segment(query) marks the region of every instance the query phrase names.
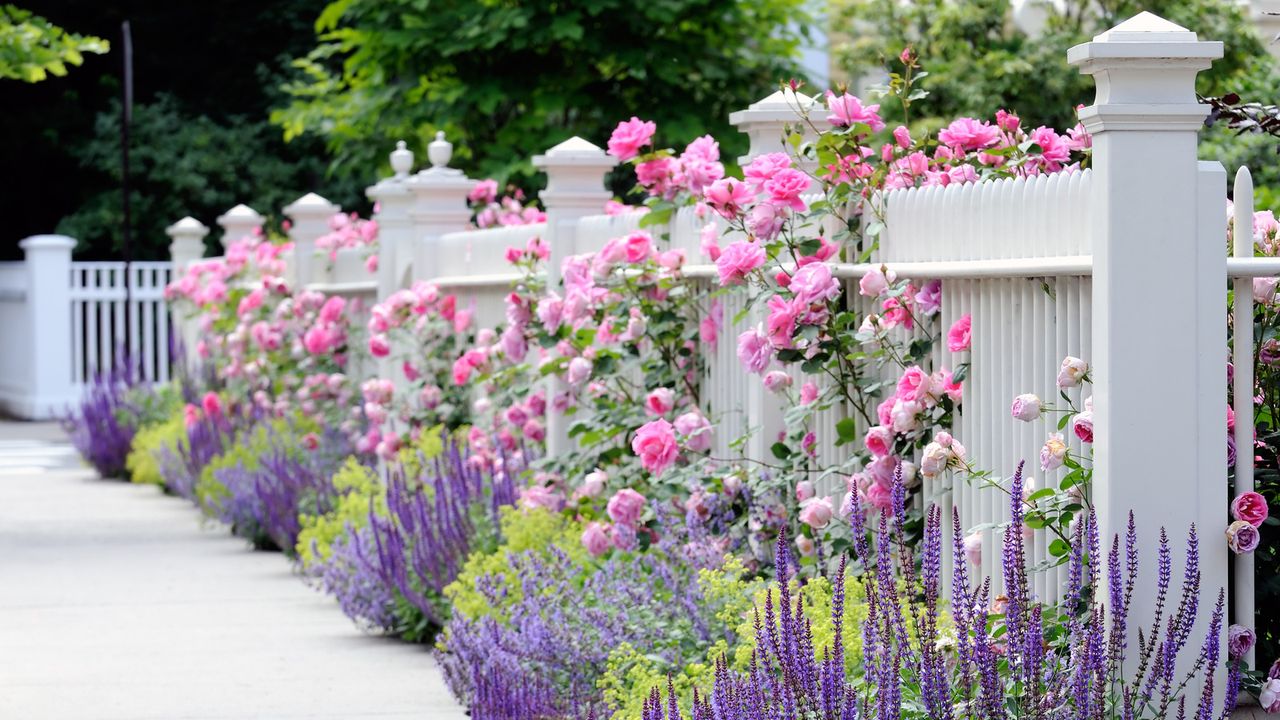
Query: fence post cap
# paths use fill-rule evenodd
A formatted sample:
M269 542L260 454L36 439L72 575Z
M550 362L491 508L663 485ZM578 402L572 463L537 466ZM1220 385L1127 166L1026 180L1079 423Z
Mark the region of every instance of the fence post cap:
M407 178L412 169L413 162L415 158L414 153L407 149L406 141L400 140L396 144L396 149L390 153L389 158L390 164L396 179L403 179Z
M340 211L340 207L319 195L313 192L309 192L284 208L284 213L292 217L314 217L331 215Z
M818 97L796 92L789 88L782 88L751 104L746 109L733 112L729 117L730 123L737 127L756 122L783 122L800 120L800 110L808 111L818 104Z
M262 215L252 208L244 204L238 204L216 218L217 224L224 227L229 224L260 224L266 220Z
M536 155L532 161L534 166L543 169L562 166L595 167L607 170L615 166L618 162L598 146L578 136L574 136L547 150L544 154Z
M76 240L67 236L54 234L44 234L42 235L31 236L20 241L19 247L24 250L67 249L71 249L77 244Z
M202 238L208 234L209 228L198 220L190 216L187 216L167 227L165 231L171 238L186 237L193 237Z

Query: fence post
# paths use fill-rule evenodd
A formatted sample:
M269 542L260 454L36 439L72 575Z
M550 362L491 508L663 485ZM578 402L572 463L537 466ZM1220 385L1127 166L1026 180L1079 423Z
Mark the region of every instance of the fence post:
M1167 529L1176 557L1193 523L1200 538L1202 585L1200 619L1179 667L1193 661L1219 589L1226 586L1228 564L1223 532L1226 515L1226 428L1225 174L1218 163L1197 163L1197 135L1209 108L1196 102L1195 77L1224 52L1221 42L1198 41L1195 33L1145 11L1069 51L1069 62L1095 78L1096 103L1079 111L1080 120L1093 136L1093 296L1094 500L1099 516L1105 552L1114 534L1124 535L1130 510L1138 525L1142 569L1129 613L1129 648L1136 648L1136 629L1154 617L1156 574L1155 551L1161 526Z
M440 237L446 233L464 230L468 227L471 215L465 199L476 183L459 170L447 166L452 157L453 145L445 139L444 131L440 131L428 146L429 167L422 170L408 180L408 185L415 198L409 213L415 245L411 257L405 257L406 261L412 262L414 278L428 280L438 276L437 252Z
M191 216L187 216L166 228L166 233L172 240L169 248L173 271L173 277L175 281L185 268L193 262L203 258L205 252L204 239L209 234L209 228Z
M773 152L784 152L794 157L791 146L784 140L787 126L801 126L805 140L815 139L812 130L800 123L802 110L808 112L818 105L817 99L802 93L796 93L788 88L781 89L750 105L745 109L729 114L729 122L749 137L750 146L746 155L740 156L739 163L744 166L756 157ZM805 161L800 164L810 170L816 169L816 162Z
M741 110L730 114L729 121L741 132L748 135L750 143L747 154L739 157L739 163L745 166L757 157L768 153L783 152L795 158L795 154L785 139L787 126L800 124L801 111L810 111L817 103L815 98L783 88ZM784 413L781 398L767 390L761 382L748 382L745 391L745 407L741 408L742 431L747 432L755 428L743 450L747 458L768 462L772 457L771 447L785 427ZM762 303L756 303L749 312L742 327L731 332L725 332L725 341L734 342L739 332L763 322L766 314ZM798 165L810 171L816 170L816 162L800 161ZM805 139L812 139L813 133L805 128ZM733 313L726 312L726 322ZM733 408L719 408L722 413ZM739 288L738 292L750 292Z
M261 214L244 204L238 204L225 213L216 218L216 222L223 230L221 241L224 252L231 242L253 234L262 227L265 219Z
M24 239L18 244L24 252L27 276L26 297L29 324L27 337L30 372L25 406L21 409L28 418L39 420L52 419L67 411L76 400L72 379L71 259L76 240L62 235L40 235Z
M283 209L284 214L290 219L291 225L288 234L294 246L292 253L292 280L296 290L301 291L314 280L315 256L315 244L317 239L329 232L329 220L335 214L341 211L341 207L314 193L308 193Z
M366 189L366 195L377 204L373 218L378 224L378 284L377 297L379 301L384 300L403 284L404 275L412 260L412 248L413 230L409 213L414 200L408 184L415 154L407 149L405 141L399 141L394 151L389 156L393 175Z
M575 136L534 157L533 164L545 172L548 180L546 189L540 194L547 216L547 226L544 239L551 251L547 266L547 286L554 290L560 283L562 260L576 253L576 223L582 217L603 212L604 203L613 197L604 187L605 174L616 165L616 160L592 143ZM569 422L563 413L550 410L547 417L547 452L551 457L569 449ZM548 406L554 405L553 399L567 390L562 381L553 377L548 385Z

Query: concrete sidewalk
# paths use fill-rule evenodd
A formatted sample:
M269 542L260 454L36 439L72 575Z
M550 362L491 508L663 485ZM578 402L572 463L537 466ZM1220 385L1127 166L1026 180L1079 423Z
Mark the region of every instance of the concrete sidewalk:
M330 599L306 586L280 554L255 552L217 525L206 524L186 501L162 495L157 489L101 480L82 466L54 428L0 423L0 719L139 720L358 718L464 718L443 684L441 673L426 648L361 634Z

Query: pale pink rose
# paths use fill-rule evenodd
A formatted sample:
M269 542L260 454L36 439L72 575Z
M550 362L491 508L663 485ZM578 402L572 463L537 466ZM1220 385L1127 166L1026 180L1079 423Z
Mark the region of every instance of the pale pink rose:
M563 496L553 489L540 485L534 485L521 490L518 504L524 508L544 508L555 511L560 510L563 504Z
M779 172L792 166L791 158L785 153L779 152L758 155L743 169L744 179L757 189Z
M983 539L980 532L975 532L966 536L963 541L963 552L966 559L975 567L981 566L982 560L982 555Z
M1094 432L1093 415L1092 411L1085 410L1077 414L1072 421L1072 428L1075 435L1082 441L1088 443L1092 443L1094 438Z
M1231 523L1228 527L1226 533L1229 549L1238 554L1245 554L1253 552L1258 547L1260 538L1258 529L1247 521L1238 520Z
M931 394L932 386L931 377L918 366L911 366L904 371L897 384L897 394L900 398L925 403L932 400Z
M535 442L542 442L545 438L545 429L541 422L535 419L528 419L521 429L524 436Z
M1040 454L1042 470L1046 472L1056 469L1062 466L1068 451L1062 433L1052 433L1042 448Z
M972 319L970 314L965 314L952 325L948 332L948 349L953 352L959 352L969 350L971 346L971 327Z
M830 522L834 514L833 506L830 497L813 498L803 504L799 514L799 521L816 530L826 527Z
M1280 277L1262 277L1253 279L1253 290L1252 292L1254 301L1261 304L1269 304L1273 302L1275 298L1277 287L1277 283L1280 283Z
M1231 624L1228 629L1227 643L1228 657L1233 660L1238 660L1244 657L1254 646L1256 642L1256 635L1252 629L1239 624Z
M922 452L921 461L919 467L919 472L924 478L929 479L936 477L946 470L952 458L951 450L935 440L926 445Z
M864 439L864 443L867 449L876 457L885 457L893 452L894 436L890 428L883 426L875 426L868 431Z
M879 483L872 483L865 490L866 499L872 506L881 511L887 511L891 509L892 505L892 491L890 486Z
M649 258L653 251L652 244L652 239L648 233L644 232L637 232L626 236L624 246L626 260L631 263L639 263Z
M786 207L798 212L802 212L808 207L800 196L811 187L811 178L803 172L792 168L788 168L779 171L771 178L764 183L763 189L769 196L772 203L779 207Z
M940 132L938 138L940 142L947 146L958 148L965 151L973 151L990 147L998 143L1000 135L1000 129L986 122L966 117L954 120L949 126Z
M777 393L791 387L793 380L787 372L775 370L768 372L764 377L763 382L767 390Z
M590 377L592 370L592 363L589 359L579 356L571 359L567 365L566 379L569 384L573 386L579 386L586 381Z
M441 388L435 385L430 385L425 387L420 391L419 396L420 401L425 408L429 409L433 409L439 405L443 398L443 392Z
M904 434L918 429L920 424L919 417L924 408L921 402L898 398L892 407L889 423L895 432Z
M808 557L813 555L816 550L816 545L814 541L807 536L801 534L796 537L795 542L798 552L803 556Z
M716 262L721 286L740 285L747 275L762 266L766 259L766 253L763 246L753 242L745 241L738 241L724 248Z
M941 280L934 279L927 282L914 296L915 301L920 313L925 316L931 316L937 313L941 307L942 294L941 289Z
M638 522L645 508L646 500L641 494L630 488L625 488L614 494L607 503L607 513L614 522L634 528Z
M645 403L645 409L650 415L661 416L671 411L674 406L675 400L674 390L668 388L657 388L652 391L646 396Z
M725 178L715 182L704 190L704 199L716 212L726 218L735 218L756 196L745 183L735 178Z
M640 427L637 431L632 443L633 452L640 458L644 468L651 473L660 474L675 461L678 451L673 426L663 418L659 418Z
M798 503L803 503L815 497L816 493L813 483L807 480L803 480L796 483L795 490L795 496Z
M705 416L696 410L692 410L677 417L674 423L674 428L684 439L686 447L696 452L705 452L710 449L712 438L712 426Z
M1043 404L1039 397L1034 394L1029 393L1019 395L1015 398L1011 406L1011 416L1016 419L1026 422L1030 422L1040 418L1043 408Z
M1057 384L1059 388L1075 387L1080 385L1083 380L1085 380L1089 370L1089 366L1084 360L1071 356L1067 356L1062 363L1057 378Z
M597 469L585 476L582 484L578 491L582 496L589 497L597 497L603 492L608 480L608 475L604 470Z
M801 268L792 276L789 288L794 295L797 301L805 305L823 302L839 297L841 290L839 281L833 277L830 267L825 263L821 262L809 263Z
M640 148L650 144L653 135L656 131L656 123L643 121L633 116L630 120L620 122L613 132L607 144L609 154L624 162L631 160L639 153Z
M776 206L770 203L761 203L753 207L746 221L748 231L757 238L766 241L772 240L782 228L787 216L787 209L782 206Z
M718 259L721 253L721 249L718 243L719 230L714 223L709 223L703 227L700 233L700 248L702 253L713 263Z
M817 385L812 382L806 382L802 384L800 392L800 403L806 405L811 404L818 399L819 391Z
M740 334L738 340L738 357L743 366L747 371L757 374L763 373L767 368L773 357L773 348L768 338L759 328L755 330L748 330Z
M864 124L870 127L871 132L878 132L884 128L884 123L878 114L879 104L873 104L864 106L858 97L845 93L838 96L828 90L827 95L827 104L829 112L827 119L830 124L837 127L849 127L856 124Z
M1259 527L1268 517L1269 509L1265 497L1255 491L1246 491L1235 497L1231 504L1231 513L1236 520L1247 522L1255 527Z
M608 550L611 546L611 541L608 524L599 522L590 522L582 533L581 540L584 547L590 555L598 557Z
M1262 684L1258 695L1260 707L1267 713L1280 713L1280 677L1276 673L1273 666L1271 676L1266 682Z
M883 266L867 272L859 281L859 289L861 294L867 297L875 298L883 294L896 279L896 273Z

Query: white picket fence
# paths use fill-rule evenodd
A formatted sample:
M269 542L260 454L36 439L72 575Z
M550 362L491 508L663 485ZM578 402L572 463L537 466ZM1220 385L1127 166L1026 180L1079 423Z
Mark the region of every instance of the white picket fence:
M172 263L168 261L132 262L128 268L128 289L125 284L126 266L121 261L72 262L70 291L71 318L72 386L77 392L98 373L115 369L128 362L139 379L154 382L169 381L173 351L169 313L162 293L170 280Z
M1199 528L1204 595L1227 582L1227 551L1221 539L1227 513L1225 426L1226 284L1228 277L1280 274L1278 262L1226 258L1226 175L1220 163L1196 161L1196 136L1207 110L1194 97L1194 76L1222 54L1222 46L1146 12L1072 50L1068 60L1097 81L1097 102L1079 113L1094 142L1092 169L1077 173L892 192L887 197L887 228L872 263L839 265L851 309L868 307L855 291L858 278L883 263L905 278L943 281L942 328L971 313L974 345L962 355L937 346L931 360L933 368L972 364L954 435L968 447L971 461L1003 481L1024 459L1039 488L1058 481L1062 471L1041 472L1037 455L1054 422L1019 423L1008 414L1012 397L1030 391L1055 404L1057 366L1067 354L1087 359L1093 368L1091 386L1067 391L1077 407L1091 394L1094 400L1093 497L1104 537L1124 533L1128 512L1134 510L1144 559L1140 587L1154 583L1153 554L1162 525L1178 547L1191 526ZM503 250L539 235L551 248L552 285L563 257L598 249L605 241L636 229L639 215L604 216L604 174L613 163L600 149L575 137L534 160L548 176L546 224L470 231L465 196L472 184L448 166L449 146L440 139L430 147L431 166L410 175L412 160L402 149L391 155L396 173L368 190L380 204L380 272L372 291L381 298L417 279L434 282L475 308L480 326L502 323L502 300L515 276L503 260ZM736 336L761 318L753 314L733 323L747 299L741 291L722 297L724 323L717 346L707 349L703 394L717 427L716 455L752 428L747 456L763 458L782 421L778 402L738 366ZM1000 523L1008 517L1006 487L984 486L953 476L925 484L925 499L958 509L964 528ZM314 287L371 289L369 277L331 273L317 286L313 242L324 231L308 208L325 208L324 199L308 196L285 211L294 218L294 278ZM780 149L788 110L804 98L778 93L733 116L752 140L748 158ZM698 231L709 220L686 208L667 227L673 246L689 251L688 277L714 283L714 267L700 262ZM852 449L834 447L836 423L850 412L838 406L822 413L815 423L824 462L839 463ZM1234 621L1252 625L1252 569L1243 560L1233 598ZM986 529L981 572L1000 582L1000 530ZM1035 592L1045 601L1060 597L1064 575L1052 571L1035 575ZM551 453L567 446L565 420L554 416L547 429ZM1153 597L1143 592L1133 599L1132 618L1151 617ZM1251 399L1237 396L1237 427L1250 428ZM1038 533L1032 540L1032 563L1047 559L1047 538ZM175 250L189 248L196 235L174 232ZM842 478L828 478L824 491L841 492ZM1087 457L1090 449L1072 439L1073 452ZM192 257L185 249L174 257L179 266Z

